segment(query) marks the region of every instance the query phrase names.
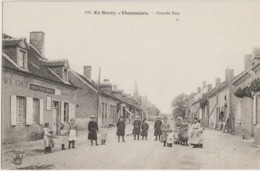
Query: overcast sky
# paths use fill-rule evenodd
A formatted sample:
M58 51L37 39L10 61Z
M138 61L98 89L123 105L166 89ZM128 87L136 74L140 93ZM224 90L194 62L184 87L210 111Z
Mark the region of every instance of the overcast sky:
M244 2L234 3L186 2L166 3L91 3L61 3L57 2L37 3L8 2L3 5L3 32L15 37L29 37L29 31L45 31L45 53L47 59L69 59L70 67L83 74L83 65L89 65L93 66L92 78L97 81L98 75L98 68L101 67L101 79L109 78L112 84L116 84L127 93L133 93L136 79L140 95L147 95L150 100L164 112L171 112L170 103L173 98L180 93L190 93L196 91L196 87L201 86L203 80L213 84L216 77L221 77L224 81L224 72L227 67L235 69L235 74L241 73L244 66L244 55L250 53L253 47L260 47L260 3L248 3ZM150 16L126 16L88 15L84 14L84 10L111 11L144 11L149 12ZM169 16L151 15L158 11L170 11L180 12L179 16Z

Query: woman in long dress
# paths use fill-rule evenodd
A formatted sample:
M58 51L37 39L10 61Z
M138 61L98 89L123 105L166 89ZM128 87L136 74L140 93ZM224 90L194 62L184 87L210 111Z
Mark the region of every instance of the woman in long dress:
M170 126L168 122L167 123L167 118L166 116L163 120L163 122L161 126L161 132L162 130L161 138L161 142L165 143L164 144L164 148L166 145L167 137L167 133L170 129Z
M200 139L199 133L200 127L200 123L199 123L197 118L194 118L194 121L192 125L192 128L190 140L190 144L194 146L193 148L196 148L199 144L199 137Z
M154 124L154 136L156 137L155 141L157 141L157 136L160 141L160 137L162 132L161 133L161 128L162 122L158 116L157 116L156 120Z
M93 146L93 140L95 140L96 144L96 146L98 146L97 139L98 126L96 121L95 120L95 116L92 115L91 118L91 120L88 125L88 131L89 131L88 135L88 139L91 140L91 146Z

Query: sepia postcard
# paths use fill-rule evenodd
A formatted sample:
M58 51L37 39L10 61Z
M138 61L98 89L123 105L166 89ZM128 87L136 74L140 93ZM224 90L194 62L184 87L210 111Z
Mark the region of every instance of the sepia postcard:
M217 169L260 169L260 1L216 1L120 2L66 1L30 2L2 1L1 114L1 170L12 170L129 170L176 170L183 169L194 170Z

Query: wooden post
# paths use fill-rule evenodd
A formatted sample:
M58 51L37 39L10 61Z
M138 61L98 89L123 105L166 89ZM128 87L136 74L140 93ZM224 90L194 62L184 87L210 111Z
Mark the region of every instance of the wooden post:
M100 101L100 82L101 72L101 68L99 68L98 84L97 99L97 121L99 128L101 126L100 123L99 118L100 120L99 115L100 109L99 105Z

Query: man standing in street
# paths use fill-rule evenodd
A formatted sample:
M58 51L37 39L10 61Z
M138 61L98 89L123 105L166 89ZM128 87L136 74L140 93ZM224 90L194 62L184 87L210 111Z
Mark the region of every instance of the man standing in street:
M134 140L136 140L136 136L137 136L137 140L139 140L140 131L141 123L139 116L138 115L133 123L134 129L133 127Z
M155 141L157 141L157 136L159 141L160 140L161 132L162 134L161 129L162 122L161 120L158 115L156 118L156 120L154 124L154 136L156 137Z
M126 126L125 127L125 122L124 122L122 117L120 117L119 121L117 123L117 129L118 143L120 142L120 136L122 136L122 142L125 142L124 138L125 134L125 130Z

